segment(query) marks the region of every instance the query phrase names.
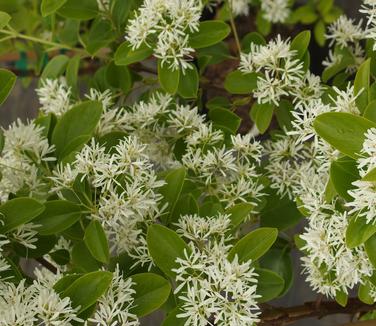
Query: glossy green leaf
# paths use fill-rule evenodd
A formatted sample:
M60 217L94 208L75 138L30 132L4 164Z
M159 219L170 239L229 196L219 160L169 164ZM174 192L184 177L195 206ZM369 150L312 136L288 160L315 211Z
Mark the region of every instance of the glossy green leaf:
M376 230L375 233L365 241L365 249L368 257L374 268L376 268Z
M270 248L273 244L277 238L278 234L278 230L274 228L259 228L253 231L252 231L238 241L230 251L228 257L231 262L237 254L239 262L255 261L265 254Z
M170 229L161 225L156 224L149 226L147 234L147 241L149 252L154 262L167 276L175 278L175 273L171 270L180 266L175 262L178 257L184 258L184 250L188 253L190 252L189 248L185 242L181 239L177 233Z
M130 311L140 317L146 316L159 308L165 303L169 296L171 291L171 287L170 283L166 279L159 275L151 273L144 273L140 274L132 275L131 277L133 284L131 288L135 290L133 307Z
M41 5L41 12L43 17L45 17L54 13L63 5L64 5L67 0L42 0Z
M301 32L292 40L290 48L291 50L296 51L296 56L298 59L302 59L305 53L307 52L309 45L311 37L311 32L307 30Z
M331 181L337 193L343 198L351 202L352 198L347 192L355 187L351 184L360 178L359 173L357 167L357 161L349 157L342 157L332 162L330 169L330 175Z
M376 225L371 224L367 224L366 219L361 217L354 216L350 218L348 226L346 232L346 245L350 248L354 248L362 244L367 241L370 237L376 233Z
M222 126L226 128L235 134L240 126L241 122L241 118L231 111L227 109L220 108L216 108L209 111L209 117L213 123L217 126Z
M284 280L276 273L270 270L258 268L254 271L258 274L257 280L258 278L257 289L257 294L262 296L256 300L260 303L263 303L271 300L279 296L283 290L284 286Z
M39 202L31 198L22 197L9 200L0 206L0 233L6 233L16 228L21 225L29 223L31 221L39 215L45 210L45 206Z
M210 21L205 21L201 22L199 28L198 32L193 33L190 37L189 43L192 48L196 49L208 47L217 43L218 43L224 39L230 34L231 30L229 26L225 22L212 20Z
M97 270L101 268L101 264L93 257L84 242L80 239L80 241L78 241L73 245L71 254L72 262L72 268L73 266L75 272L85 273L86 272L92 272Z
M178 94L184 98L196 98L199 86L199 75L197 69L193 64L190 69L186 69L184 73L182 71L180 74L180 79L178 89Z
M86 101L75 106L65 113L58 122L52 134L52 142L55 146L57 155L60 160L72 152L78 149L90 139L98 123L102 113L102 105L100 102L92 101Z
M107 237L100 222L96 220L92 220L86 228L84 237L84 241L88 249L94 258L99 261L106 264L109 260L110 255L109 250L109 246L108 242Z
M96 0L67 0L63 6L56 12L65 18L69 18L81 20L89 20L96 17L98 13L98 6Z
M249 203L241 203L233 206L229 208L224 212L229 215L230 215L229 219L231 220L231 223L233 227L237 227L247 219L251 213L254 207L255 206Z
M271 123L275 106L271 103L266 103L260 104L256 102L255 102L251 110L251 115L250 113L251 118L255 123L257 127L257 128L261 134L265 133L269 127L270 123Z
M371 305L374 303L374 299L372 295L371 296L373 286L372 285L370 281L368 281L363 284L360 284L358 290L358 296L361 301L369 305Z
M255 73L244 73L238 70L235 70L228 74L226 77L224 85L225 88L229 93L242 95L243 94L251 94L257 87L257 83L258 75Z
M6 100L14 86L17 78L15 74L5 69L0 68L0 106Z
M347 113L335 112L328 113L325 113L317 117L314 122L314 128L319 135L331 145L346 155L351 157L357 159L362 148L365 137L365 134L368 129L376 127L376 123L373 122L364 118Z
M360 111L363 112L366 108L369 102L369 94L371 66L371 59L368 59L360 66L357 72L354 83L354 95L357 96L356 103Z
M161 87L167 92L171 94L175 94L177 92L179 84L180 75L180 71L181 70L177 69L174 70L169 67L167 63L162 64L161 60L158 63L158 77Z
M61 200L53 200L45 203L46 208L42 214L37 217L35 221L39 225L38 232L43 235L51 235L59 233L67 229L78 221L82 215L81 207L69 201Z
M365 118L372 121L376 123L376 100L372 100L367 106L365 110L363 115L364 117Z
M115 53L114 59L116 65L128 65L133 63L142 61L146 59L152 55L153 51L152 49L145 45L143 45L137 49L132 49L132 48L128 42L123 42L117 49Z
M80 307L79 312L83 311L95 303L100 296L103 295L110 285L112 278L112 273L104 271L98 271L89 273L80 277L71 284L61 295L63 297L70 297L73 307Z

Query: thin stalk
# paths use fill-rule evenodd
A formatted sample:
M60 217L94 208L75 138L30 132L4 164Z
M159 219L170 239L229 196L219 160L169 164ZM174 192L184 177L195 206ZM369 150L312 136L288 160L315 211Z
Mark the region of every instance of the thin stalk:
M241 46L239 37L236 26L233 14L232 5L231 1L233 0L228 0L228 4L230 17L230 22L234 36L237 47L238 52L238 56L240 59L241 50Z

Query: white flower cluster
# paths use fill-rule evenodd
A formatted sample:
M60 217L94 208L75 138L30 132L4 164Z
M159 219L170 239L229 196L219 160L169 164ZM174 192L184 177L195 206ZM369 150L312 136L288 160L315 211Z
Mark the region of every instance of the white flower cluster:
M153 48L154 55L161 60L162 65L166 64L173 70L180 69L184 70L190 67L188 61L194 51L189 45L189 34L198 30L201 13L203 6L200 0L145 0L133 19L128 22L126 33L126 39L131 45L134 50L143 45Z
M16 285L10 282L0 282L0 313L1 319L0 324L5 326L18 325L46 325L69 326L76 322L83 322L77 315L78 309L73 309L69 297L61 298L53 289L53 285L58 279L60 275L54 275L46 270L44 272L36 270L36 279L31 285L27 285L24 279Z
M66 84L64 77L60 79L46 79L42 80L40 88L36 89L40 104L41 104L40 111L47 115L52 113L58 117L62 115L69 110L70 106L70 102L71 92L70 88Z
M53 190L59 193L62 189L71 187L77 177L82 181L86 179L95 192L94 207L88 207L92 212L90 218L100 221L112 244L112 248L120 252L132 253L133 249L137 247L144 236L140 223L152 223L159 214L158 204L162 196L154 191L163 185L163 181L158 181L152 164L144 153L145 147L135 136L124 137L115 147L107 149L97 143L94 139L77 154L73 163L65 165L56 170L52 179L56 186Z
M335 48L330 50L327 58L323 61L323 65L327 67L331 67L337 64L342 60L344 55L348 55L353 59L354 63L347 66L345 71L352 73L365 61L365 52L360 42L366 38L368 32L362 28L363 23L361 19L357 25L354 20L348 18L342 14L334 23L329 26L325 39L330 40L330 46Z
M97 326L106 326L111 325L115 326L119 325L134 326L140 325L139 321L137 316L130 312L130 310L134 305L134 295L135 291L132 287L133 283L131 278L125 279L117 266L113 274L111 284L104 295L99 298L96 309L93 316L88 321Z
M54 149L49 144L47 139L44 135L44 131L43 127L39 126L32 122L25 124L19 119L7 128L2 130L5 138L4 147L0 155L1 176L0 185L0 201L6 201L11 193L16 193L23 190L27 190L31 195L37 197L44 192L45 183L39 177L41 169L45 168L48 161L56 160L51 155Z
M184 252L185 258L177 258L178 267L175 269L177 286L175 291L182 303L177 317L185 319L185 326L198 326L217 325L240 326L251 325L259 321L258 317L259 311L257 304L257 275L254 271L250 261L241 263L236 256L231 262L227 258L231 245L227 244L229 239L226 235L230 228L231 223L228 216L222 214L212 217L184 216L179 220L177 232L190 241L190 250Z
M376 41L376 2L375 0L363 0L363 4L360 10L360 12L365 14L368 16L367 23L366 38ZM373 49L375 52L376 48L376 42L375 42L373 46Z
M290 3L290 1L286 0L265 0L261 1L261 8L264 19L272 23L282 23L286 21L289 16L291 12Z
M279 34L276 39L271 41L266 45L257 45L251 42L251 47L249 53L242 53L240 65L239 69L244 73L251 73L255 72L260 74L257 80L257 88L253 94L259 103L274 103L277 107L282 97L291 95L301 88L304 81L303 63L295 57L296 51L290 49L290 42L283 40Z
M340 292L346 293L356 285L364 282L365 278L371 276L373 272L373 268L362 245L352 249L348 248L345 241L345 236L349 218L347 214L338 212L335 208L335 203L325 205L324 200L317 199L318 201L312 211L310 211L309 225L300 237L305 241L305 246L301 249L307 253L302 259L304 271L307 275L307 280L315 291L334 298Z
M365 218L368 224L375 224L376 220L376 187L375 182L371 181L358 180L352 183L356 188L348 191L348 193L354 199L346 204L351 208L349 214L355 214L360 218ZM374 169L376 168L376 128L371 128L366 132L362 150L361 152L362 156L357 160L360 177L363 177Z

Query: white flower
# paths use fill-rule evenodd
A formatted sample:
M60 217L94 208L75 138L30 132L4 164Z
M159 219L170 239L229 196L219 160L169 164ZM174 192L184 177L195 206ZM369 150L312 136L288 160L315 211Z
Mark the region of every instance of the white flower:
M326 38L330 40L330 45L337 44L341 47L345 47L351 43L355 43L363 39L364 39L365 35L364 31L362 27L362 21L355 25L355 21L346 17L347 16L341 15L335 22L329 26L328 31Z
M184 1L176 0L145 0L143 4L138 11L134 18L129 21L126 32L126 38L134 50L145 44L154 49L154 56L161 59L161 65L167 64L171 69L175 70L180 68L183 70L191 68L187 60L190 59L193 49L189 47L189 32L193 32L198 30L199 22L201 15L202 5L200 0L188 0ZM155 44L151 44L152 38L156 39Z
M108 289L105 294L98 299L98 307L97 307L93 317L89 318L90 322L97 326L115 326L119 325L136 326L140 325L137 316L130 312L130 310L134 305L134 297L135 291L131 286L134 284L130 278L124 279L122 274L117 266L114 272L110 287Z
M365 140L364 140L361 152L361 157L357 160L359 173L363 177L369 172L375 168L376 168L376 128L369 128L365 134Z
M70 102L71 92L70 88L66 84L66 80L62 78L60 79L46 79L42 80L42 86L36 90L38 95L41 106L40 111L47 115L47 114L52 113L59 117L69 110L70 106Z
M348 191L348 194L354 199L345 205L351 208L349 215L354 213L360 218L365 218L368 224L374 224L376 215L376 187L374 182L363 181L359 180L352 183L356 188Z
M249 8L250 2L249 0L231 0L231 9L234 15L236 16L245 15L243 16L248 16L249 12Z
M286 20L289 16L291 11L290 9L290 5L288 0L265 0L261 1L261 6L263 17L268 21L274 23L282 23L286 21Z
M330 97L331 99L335 105L335 110L340 112L344 112L351 113L357 115L361 114L360 113L360 112L355 101L356 101L357 97L362 93L360 93L356 96L354 96L354 87L350 85L348 85L346 89L347 90L341 90L334 86L333 87L333 88L336 93L336 99L331 96Z

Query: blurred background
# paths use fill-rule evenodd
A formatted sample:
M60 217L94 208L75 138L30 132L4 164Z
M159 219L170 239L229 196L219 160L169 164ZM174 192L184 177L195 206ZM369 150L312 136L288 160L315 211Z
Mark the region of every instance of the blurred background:
M38 108L38 100L35 93L35 89L37 86L37 81L32 79L19 79L10 96L0 109L0 126L5 127L18 118L24 121L28 119L36 116ZM295 266L293 287L289 291L282 299L276 300L272 304L276 306L293 306L300 305L308 301L314 301L318 298L317 294L313 293L302 275L299 266L300 257L296 253L294 265ZM312 319L308 319L292 324L295 326L331 326L344 325L350 321L349 316L339 315L334 315L320 320ZM359 0L337 0L336 3L342 6L347 15L354 18L359 19L360 15L358 11L361 1ZM149 326L160 325L161 316L155 315L144 320L142 326ZM312 48L311 53L312 57L321 58L328 52L324 49L316 48ZM3 66L2 58L0 56L0 66ZM301 225L297 231L301 230L305 225ZM375 322L367 325L376 325L376 320Z

